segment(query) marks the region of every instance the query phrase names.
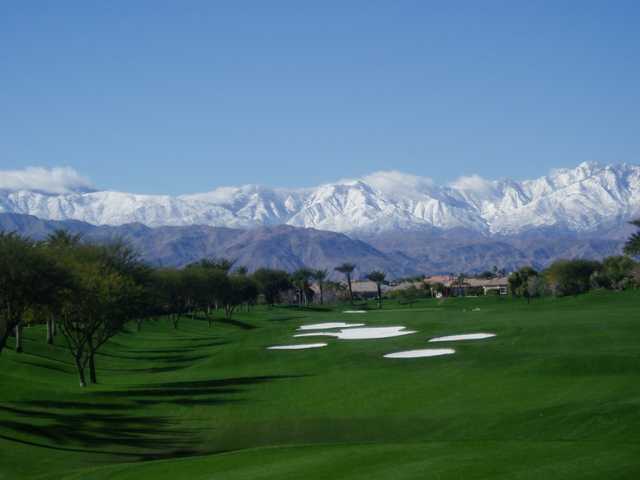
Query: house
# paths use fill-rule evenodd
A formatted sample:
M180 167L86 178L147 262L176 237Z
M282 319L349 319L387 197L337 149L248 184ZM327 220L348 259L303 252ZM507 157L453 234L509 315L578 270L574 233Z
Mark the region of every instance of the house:
M508 295L509 283L507 277L497 277L489 279L473 278L464 279L464 285L468 285L468 288L481 288L485 296L491 292L495 292L499 295Z
M352 281L352 290L354 297L365 299L376 298L378 293L377 286L375 282L367 280ZM384 284L380 286L383 294L390 288Z
M464 296L478 294L488 295L494 292L500 295L507 295L509 286L508 277L485 278L459 277L452 275L432 275L434 276L425 277L424 281L426 284L433 285L438 283L444 285L444 291L442 292L444 296Z

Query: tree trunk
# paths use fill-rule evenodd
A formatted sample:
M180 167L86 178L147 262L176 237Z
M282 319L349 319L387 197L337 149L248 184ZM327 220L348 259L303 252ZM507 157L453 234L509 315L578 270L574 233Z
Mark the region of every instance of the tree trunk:
M324 302L323 293L323 288L322 284L319 284L320 296L320 303L322 306Z
M0 334L0 353L2 352L6 344L6 342L9 336L10 330L6 330L8 331L2 332Z
M137 328L137 332L140 332L141 330L142 323L142 319L138 319L136 320Z
M51 318L52 333L53 337L57 336L57 323L54 317Z
M352 288L351 275L349 274L348 273L347 278L348 285L350 300L350 302L353 306L353 295Z
M21 322L16 325L15 330L15 349L16 353L22 353L23 351L23 327L22 322Z
M54 327L54 325L53 327L54 321L52 317L49 317L46 322L47 336L47 344L52 345L54 342L54 335L53 331Z
M380 284L377 284L378 303L378 308L381 309L382 309L382 303L381 288Z
M79 379L79 384L82 388L86 387L86 383L84 370L84 366L81 361L81 360L77 355L75 358L75 363L77 368Z
M96 370L95 366L94 353L91 353L89 359L90 380L91 384L97 384L97 379Z
M210 329L212 325L212 318L209 314L208 317L208 325Z

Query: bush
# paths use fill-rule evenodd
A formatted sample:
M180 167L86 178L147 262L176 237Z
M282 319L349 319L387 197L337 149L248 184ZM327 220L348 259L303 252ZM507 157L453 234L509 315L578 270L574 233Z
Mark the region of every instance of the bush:
M586 292L590 289L592 277L594 273L602 270L602 266L599 262L579 259L577 260L559 260L553 263L545 272L545 276L552 293L557 296L574 295Z

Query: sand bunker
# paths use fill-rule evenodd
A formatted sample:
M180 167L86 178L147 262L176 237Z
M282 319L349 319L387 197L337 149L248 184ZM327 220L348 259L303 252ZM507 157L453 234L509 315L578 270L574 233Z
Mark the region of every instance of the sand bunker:
M470 334L466 334L446 336L433 338L428 341L431 342L443 342L450 341L471 340L475 340L488 338L495 337L497 334L489 333L474 333Z
M317 332L293 335L295 337L318 336L330 336L346 340L375 339L394 337L416 333L416 331L405 330L405 326L392 326L388 327L379 327L371 328L367 327L363 328L352 328L341 330L337 332Z
M342 312L342 313L353 314L363 314L368 312L365 310L347 310Z
M356 327L360 327L366 325L363 323L354 323L350 324L343 322L330 322L326 323L322 323L299 326L298 330L313 330L324 329L343 328Z
M305 344L287 345L273 346L267 347L267 349L278 350L294 350L303 349L318 348L327 346L327 343L315 343L311 344Z
M410 358L429 357L452 354L456 351L452 349L419 349L417 350L413 350L397 352L384 355L385 358Z

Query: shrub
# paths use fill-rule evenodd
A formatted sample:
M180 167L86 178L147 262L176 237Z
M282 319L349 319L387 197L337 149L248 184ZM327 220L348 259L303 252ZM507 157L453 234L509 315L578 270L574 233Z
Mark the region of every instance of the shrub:
M574 295L588 291L591 286L591 279L594 272L601 270L602 266L599 262L579 259L577 260L559 260L553 263L545 272L545 277L552 293L557 296Z

